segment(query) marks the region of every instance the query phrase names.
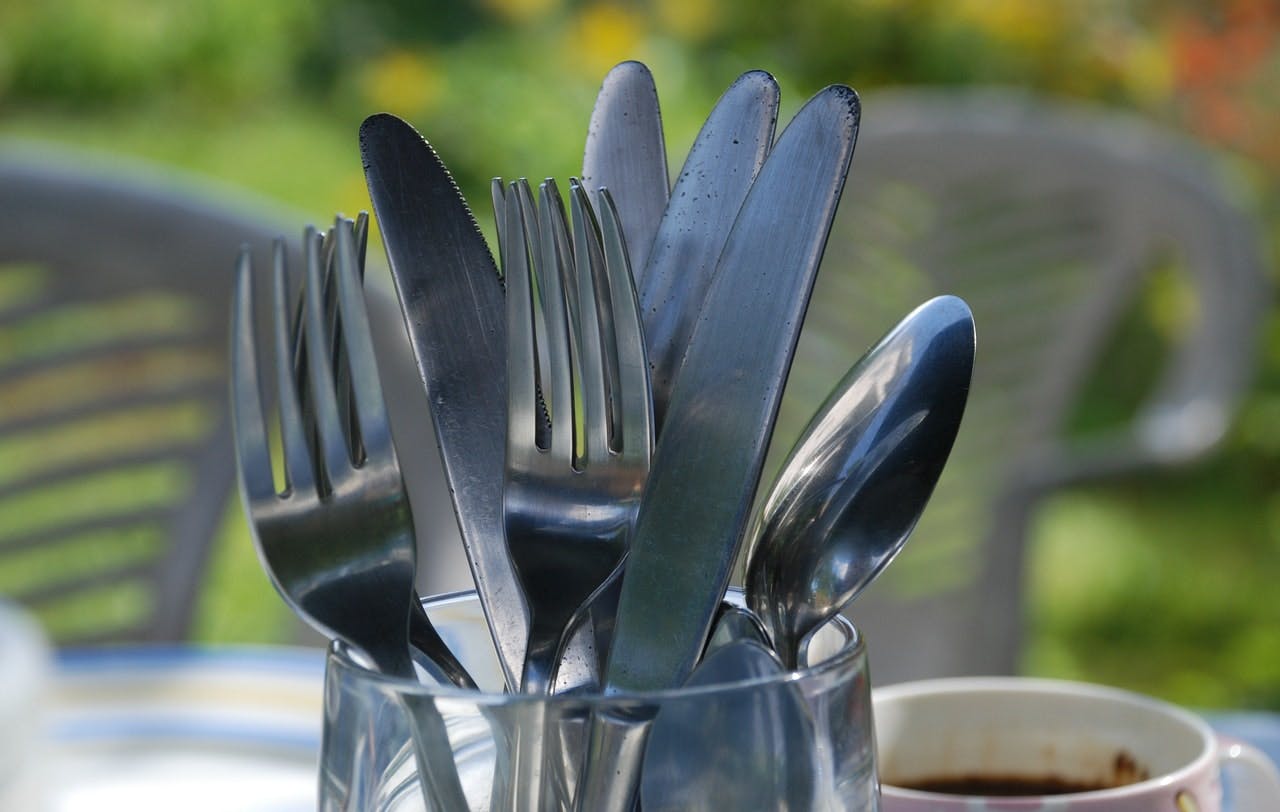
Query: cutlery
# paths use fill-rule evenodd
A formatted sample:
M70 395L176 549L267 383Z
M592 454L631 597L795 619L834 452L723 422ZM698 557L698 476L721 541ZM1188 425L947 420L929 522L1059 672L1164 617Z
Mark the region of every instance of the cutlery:
M686 158L655 236L645 271L638 279L652 382L655 422L660 435L673 380L686 350L716 264L738 212L771 147L780 97L775 79L761 70L743 74L726 90L705 121Z
M623 582L605 678L605 691L612 693L665 689L684 683L701 651L725 588L745 526L786 375L811 287L853 150L859 112L857 95L848 87L831 86L809 101L785 130L751 188L727 240L672 393L666 419L638 514Z
M506 333L504 296L497 269L479 230L454 181L430 145L406 122L385 113L366 118L360 129L360 148L371 198L382 232L390 267L420 373L431 406L434 426L464 545L507 684L514 689L519 684L528 630L526 611L505 546L502 501L506 423Z
M570 242L554 235L554 184L541 185L541 206L536 208L527 182L519 182L505 196L503 261L508 290L508 430L503 505L508 550L530 613L530 634L520 688L529 693L549 693L570 619L621 562L649 466L652 443L651 407L639 312L619 222L607 193L601 195L598 224L585 190L576 182L571 184L574 257L561 253ZM537 367L536 345L548 348L550 366L541 376ZM537 333L532 313L540 307L546 315L546 333ZM573 289L576 306L570 308L568 290Z
M619 219L607 191L600 190L598 223L584 188L571 181L572 245L557 214L561 205L553 183L542 183L537 207L527 183L512 183L503 200L502 252L508 309L508 431L503 504L509 554L531 615L521 690L537 694L550 693L573 619L621 563L648 469L653 440L651 403L640 316ZM513 732L513 809L539 810L545 785L562 783L570 765L546 764L544 743L551 735L539 718ZM539 370L536 346L546 347L549 366ZM533 314L543 311L545 327L539 326Z
M592 112L585 144L581 184L588 190L610 188L619 215L637 286L641 284L651 245L668 202L669 192L668 168L657 92L649 69L640 62L626 61L614 67L605 77Z
M409 643L409 602L413 598L416 552L410 507L392 441L356 268L355 241L351 221L339 221L334 246L335 305L350 376L354 426L342 420L334 378L333 346L323 304L322 236L312 227L305 234L304 333L305 365L292 351L283 242L276 243L273 304L277 394L283 449L284 490L276 491L253 332L252 273L247 248L240 256L232 320L231 403L240 485L261 560L280 594L296 613L321 632L366 654L378 670L395 677L418 681ZM452 760L426 757L448 741L442 718L428 702L409 709L414 718L415 750L425 795L450 810L465 802ZM306 431L296 379L298 366L305 366L313 431Z
M425 657L416 661L438 684L451 684L463 689L478 690L478 686L470 674L457 658L437 630L423 607L420 595L415 591L409 606L410 615L408 632L410 645Z
M622 694L672 688L685 682L702 652L740 544L802 318L852 154L860 110L857 95L848 87L830 86L809 101L786 128L751 187L729 234L675 383L632 535L604 678L605 693ZM631 810L638 790L641 753L653 718L616 718L601 714L593 719L576 809L593 812Z
M975 346L974 322L967 304L953 296L940 296L915 309L853 365L811 421L781 469L751 536L759 540L751 554L746 579L747 604L764 621L781 661L789 669L797 668L801 644L809 634L844 609L892 560L905 543L927 503L946 462L962 418L972 374Z
M713 624L713 630L701 658L700 662L717 649L729 644L745 640L767 647L771 646L768 633L761 619L749 609L726 600L721 603Z
M355 414L349 362L346 357L345 345L338 330L337 308L338 304L333 274L328 272L335 262L336 236L341 228L335 227L324 232L321 247L321 266L326 269L323 284L324 315L331 341L329 348L340 415L349 429L352 459L359 459L364 455ZM420 596L415 592L410 602L409 643L426 657L417 662L439 683L450 683L469 690L477 688L474 680L441 637L422 608ZM313 436L316 428L306 375L303 325L306 301L304 296L300 296L295 310L290 344L296 360L294 372L299 411L302 417L305 436ZM369 220L368 214L363 212L356 217L353 229L354 251L357 261L357 279L363 284Z

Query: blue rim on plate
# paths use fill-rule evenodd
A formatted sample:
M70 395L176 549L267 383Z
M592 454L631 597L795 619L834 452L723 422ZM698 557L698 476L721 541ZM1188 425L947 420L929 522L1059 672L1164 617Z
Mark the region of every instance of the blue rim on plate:
M321 651L298 648L237 647L195 647L166 645L70 650L59 653L56 659L58 689L51 720L53 740L69 744L113 740L185 740L211 745L222 743L298 750L313 756L320 746L320 699L323 683L324 659ZM254 686L245 691L228 684L233 681ZM305 705L314 697L314 713Z
M323 679L324 651L317 649L297 647L247 646L199 646L168 644L164 645L135 645L98 648L74 648L60 650L56 656L56 667L60 673L74 676L87 672L157 670L168 671L178 667L211 667L216 669L279 674L290 674L317 679Z
M164 645L72 650L57 654L49 714L55 793L53 811L96 809L103 798L137 797L142 809L167 809L169 800L197 797L219 809L257 809L248 805L268 794L279 809L314 809L322 711L324 652L313 649L253 647L196 647ZM259 798L240 797L246 790L236 789L247 777L255 783ZM140 798L138 792L173 796Z

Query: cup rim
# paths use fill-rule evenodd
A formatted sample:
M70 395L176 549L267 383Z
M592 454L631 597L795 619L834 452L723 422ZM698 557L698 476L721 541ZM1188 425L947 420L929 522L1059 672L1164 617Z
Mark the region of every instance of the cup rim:
M544 695L505 693L467 689L450 684L433 684L385 674L365 666L351 657L352 647L339 640L329 642L325 671L334 660L344 669L357 673L362 679L389 687L397 692L430 695L448 699L460 699L474 704L505 705L517 702L537 702L547 704L583 704L621 708L629 704L649 705L674 699L688 699L703 695L718 694L730 690L748 690L765 686L814 681L847 668L853 668L856 660L866 661L865 639L858 629L843 615L836 615L830 622L846 639L838 651L818 664L799 669L727 682L695 686L685 686L649 691L630 691L611 693L575 693ZM424 605L438 606L477 599L474 589L437 595L424 599Z
M1197 756L1178 768L1135 783L1104 789L1054 795L1007 796L959 795L910 789L881 781L881 792L904 799L938 802L942 800L989 801L1011 804L1022 802L1043 803L1046 798L1076 801L1114 801L1130 799L1168 786L1186 783L1196 774L1210 766L1215 757L1217 737L1207 721L1190 711L1170 702L1130 690L1089 682L1052 678L1008 676L934 678L898 683L872 688L871 696L873 726L876 703L917 696L944 693L1007 693L1011 691L1027 694L1102 698L1131 704L1172 718L1196 732L1202 742Z

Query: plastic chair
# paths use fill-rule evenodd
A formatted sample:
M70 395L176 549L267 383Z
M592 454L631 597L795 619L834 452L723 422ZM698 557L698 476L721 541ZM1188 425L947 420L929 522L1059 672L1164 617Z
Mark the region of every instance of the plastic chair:
M924 516L900 558L850 607L850 616L866 633L876 683L937 676L1015 672L1022 627L1024 548L1036 501L1056 488L1188 463L1209 452L1222 438L1254 367L1256 335L1268 298L1258 234L1225 180L1202 149L1125 116L1049 104L1002 92L893 92L865 98L862 133L807 317L775 436L774 465L850 362L914 306L939 292L961 295L974 310L978 338L976 366L964 422L945 473ZM1068 429L1083 387L1153 274L1183 293L1187 311L1147 398L1131 420L1099 434L1076 436Z
M180 640L187 637L212 543L226 519L243 525L243 512L228 507L236 479L227 411L227 327L235 259L242 243L254 245L256 263L269 268L272 239L284 234L296 248L305 218L143 167L107 172L66 155L12 148L0 150L0 593L31 608L60 644ZM384 375L403 448L427 448L423 455L405 454L408 476L430 495L440 491L429 421L397 305L379 288L369 293L382 357L397 373ZM447 509L418 511L423 535L453 518Z

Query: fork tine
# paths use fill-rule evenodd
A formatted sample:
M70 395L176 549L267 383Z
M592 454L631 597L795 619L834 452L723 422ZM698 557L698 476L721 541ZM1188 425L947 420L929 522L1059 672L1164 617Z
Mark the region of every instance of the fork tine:
M523 228L534 265L532 276L536 294L534 298L535 342L541 364L539 382L544 401L548 407L551 429L548 449L555 458L572 464L574 434L571 359L567 335L564 298L558 265L554 257L554 245L545 245L541 238L536 207L528 181L522 178L516 188L521 206ZM551 251L550 257L543 249Z
M365 278L365 271L368 239L370 223L370 217L368 211L360 211L357 216L354 227L355 249L358 260L358 277L362 285Z
M233 298L230 363L232 421L241 480L247 502L275 496L275 489L257 356L254 325L253 281L250 247L243 246L238 259L236 283Z
M305 295L299 297L294 308L291 324L291 352L295 362L295 370L302 399L304 418L309 410L305 406L308 395L305 390L306 378L305 365L306 361L304 345ZM320 250L322 268L327 267L332 251L332 231L325 231L320 233L322 238ZM326 312L332 320L332 296L327 292L328 288L326 274L326 293L325 300L327 304Z
M314 227L307 227L304 243L304 253L306 264L306 275L304 285L305 315L305 341L312 410L315 416L319 455L322 461L325 489L331 489L333 482L351 466L348 441L344 432L337 401L332 364L328 349L333 346L330 329L325 316L321 259L322 239Z
M348 220L334 225L337 231L335 257L335 263L331 271L335 278L342 345L345 350L356 419L365 454L382 459L394 454L386 408L379 377L369 321L358 271L357 236L352 222Z
M561 271L561 282L564 290L569 325L577 325L578 313L577 291L574 282L572 244L564 204L555 181L551 178L547 178L540 187L540 220L541 238L544 244L551 243L557 253L555 262Z
M505 269L506 265L504 254L506 247L506 218L505 187L501 177L493 177L491 181L491 195L498 246L499 260L499 267Z
M333 336L334 345L331 349L336 391L338 395L340 412L349 437L349 453L353 462L365 459L366 452L354 409L351 372L346 352L340 338L341 331L333 269L334 253L337 247L333 245L339 223L351 221L338 215L335 219L335 226L325 233L325 241L328 251L324 254L326 315L328 323L335 332ZM365 278L365 263L369 226L369 216L367 212L359 212L353 226L358 278L362 286Z
M277 406L280 420L283 450L286 491L313 491L316 486L315 471L309 450L307 429L302 417L294 359L294 343L290 322L290 300L287 275L285 242L281 239L275 242L273 269L273 316L277 388Z
M604 251L615 350L616 390L610 399L614 407L615 426L620 424L620 433L614 436L613 449L628 459L649 461L654 441L654 426L649 367L647 363L633 363L637 359L645 359L643 325L638 295L628 257L621 221L608 189L601 188L598 193L598 207Z
M364 458L365 452L356 418L350 365L342 338L344 327L340 309L335 267L338 249L337 236L342 225L351 223L346 217L336 215L332 226L323 233L321 257L324 281L323 286L326 324L331 331L330 338L331 344L327 349L331 362L340 417L348 440L348 451L351 460L358 462ZM363 256L360 260L359 277L363 281ZM359 241L360 237L356 235L354 240Z
M620 389L617 367L616 347L614 338L613 307L606 271L606 261L601 236L599 214L584 186L584 200L588 202L587 210L592 212L595 227L596 245L599 254L598 263L592 268L596 294L596 317L600 326L605 387L606 416L609 437L608 446L615 451L619 444L620 432L620 404L614 402Z
M579 182L575 179L570 181L571 207L575 245L578 249L576 267L576 286L578 290L581 366L580 387L582 392L584 440L582 457L587 465L609 452L609 418L603 336L600 322L596 280L603 258L596 221L587 195Z
M508 460L525 458L537 448L538 428L541 418L538 408L535 338L533 314L532 287L520 200L513 182L510 194L504 197L505 223L503 230L505 246L502 251L506 289L508 402L507 449Z
M504 225L509 238L506 242L508 250L522 250L530 278L530 284L533 306L533 347L536 355L535 380L537 385L536 392L543 410L538 412L538 448L549 448L550 417L552 393L547 389L550 376L551 362L545 338L547 331L545 309L541 306L540 291L537 283L536 266L541 260L541 243L539 231L533 224L536 220L535 209L531 194L526 194L521 201L520 228L515 232L509 232L509 223ZM510 195L504 195L504 199L519 198L521 187L528 187L527 179L522 178L510 183Z
M552 450L555 458L573 464L575 457L576 406L574 399L574 385L577 351L573 325L569 318L570 300L577 297L571 292L571 260L563 251L563 245L555 233L555 209L562 209L563 205L554 181L547 179L539 187L538 226L542 259L537 270L548 332L546 341L551 372L549 385L552 391ZM556 403L563 404L559 409L553 408Z
M293 315L290 323L291 337L290 345L293 370L304 434L310 447L315 445L317 433L314 414L311 408L304 334L305 314L305 284L293 307ZM329 277L326 271L324 286L324 298L327 323L333 325L336 307ZM323 267L327 269L333 248L333 234L331 229L320 232L322 237L320 252ZM331 348L327 348L325 352L331 352Z

